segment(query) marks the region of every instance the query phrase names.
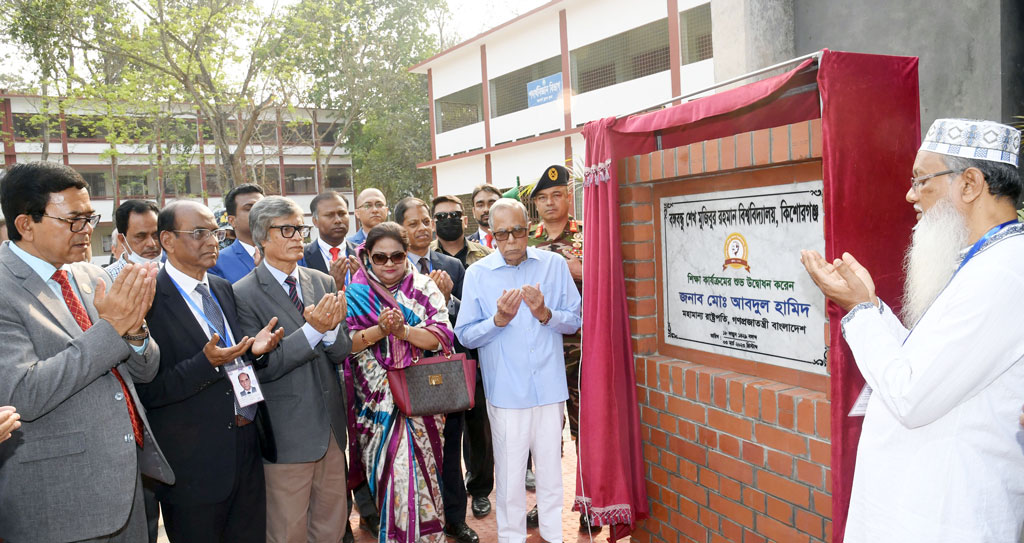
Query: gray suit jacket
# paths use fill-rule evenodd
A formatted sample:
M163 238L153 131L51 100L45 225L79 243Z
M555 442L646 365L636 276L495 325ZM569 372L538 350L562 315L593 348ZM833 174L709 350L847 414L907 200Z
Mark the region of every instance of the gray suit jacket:
M110 286L111 280L101 268L81 262L70 266L93 325L83 333L64 303L22 259L5 244L0 245L0 288L5 300L0 306L0 405L14 405L22 416L23 426L7 441L0 444L0 538L12 541L77 541L111 534L126 525L133 502L138 471L172 485L175 477L153 437L132 381L147 382L156 375L159 363L158 346L151 339L144 353L137 354L106 321L100 319L93 304L94 286L99 278ZM138 451L121 385L110 370L117 366L145 423L144 448Z
M299 463L316 461L326 453L332 432L340 449L346 448L346 430L347 420L344 396L335 366L341 364L350 352L351 342L347 326L343 320L336 341L329 349L321 342L312 350L302 330L305 321L280 284L262 262L255 270L233 285L238 307L239 335L254 336L273 317L279 317L278 326L285 328L285 336L277 348L268 355L267 365L257 371L273 428L279 463ZM325 273L300 266L296 270L305 306L315 305L327 292L336 292L335 280Z

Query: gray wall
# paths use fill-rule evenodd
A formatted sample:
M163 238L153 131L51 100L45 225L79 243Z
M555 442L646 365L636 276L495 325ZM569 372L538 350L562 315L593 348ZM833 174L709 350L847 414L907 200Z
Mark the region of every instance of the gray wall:
M1024 115L1024 63L1021 58L1024 28L1021 24L1021 0L793 0L795 52L799 56L822 48L863 53L915 56L920 57L919 70L922 131L926 131L934 119L942 117L962 117L1009 121L1013 115Z

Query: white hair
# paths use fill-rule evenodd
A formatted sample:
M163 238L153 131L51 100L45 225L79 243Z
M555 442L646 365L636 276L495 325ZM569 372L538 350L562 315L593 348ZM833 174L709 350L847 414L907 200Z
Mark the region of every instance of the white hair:
M968 231L964 217L956 208L948 196L937 201L922 217L914 229L912 240L904 259L905 283L902 313L904 323L908 328L913 327L943 290L952 276L960 260L960 253L968 240Z
M528 212L524 204L523 204L518 200L510 198L500 198L491 206L489 211L488 226L493 229L494 227L494 221L495 211L500 209L507 208L519 210L522 214L525 223L529 223Z

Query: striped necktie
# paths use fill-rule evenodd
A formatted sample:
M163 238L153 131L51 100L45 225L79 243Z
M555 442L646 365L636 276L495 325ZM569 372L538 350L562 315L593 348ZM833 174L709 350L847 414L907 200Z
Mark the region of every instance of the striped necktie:
M296 286L297 285L296 280L293 276L287 276L284 282L288 287L288 293L289 297L298 310L301 316L304 312L304 304L299 298Z

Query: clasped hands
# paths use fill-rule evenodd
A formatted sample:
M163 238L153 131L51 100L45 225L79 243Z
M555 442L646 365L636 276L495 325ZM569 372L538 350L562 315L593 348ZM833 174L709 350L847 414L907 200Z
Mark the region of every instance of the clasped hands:
M405 331L406 325L404 316L401 310L394 308L385 308L380 313L378 317L378 327L383 337L392 335L398 338L405 339Z
M842 258L829 263L817 251L809 250L801 250L801 261L811 278L825 296L847 311L861 303L870 302L877 306L879 304L875 291L875 286L869 272L850 253L843 253Z
M329 273L334 280L338 290L342 291L345 287L346 274L350 273L355 274L359 269L359 263L355 255L342 258L338 258L330 263Z
M97 280L95 287L94 305L100 318L110 323L118 334L123 336L130 333L141 334L145 317L151 306L154 297L158 267L154 262L145 264L127 264L109 288L103 280Z
M303 315L306 322L310 324L314 329L321 333L326 333L336 328L347 315L347 301L345 295L344 288L335 293L326 293L317 305L305 307Z
M550 318L551 312L546 305L539 283L535 285L525 285L519 289L505 290L497 301L497 311L494 317L494 324L499 327L504 327L516 316L522 302L526 303L534 317L540 321L545 321Z

